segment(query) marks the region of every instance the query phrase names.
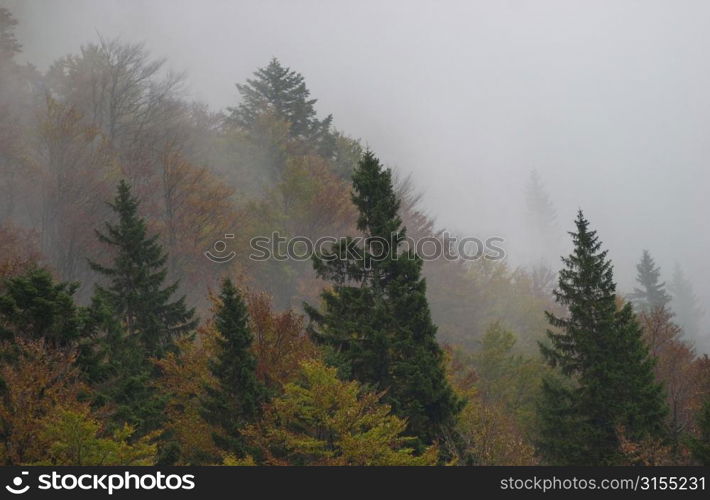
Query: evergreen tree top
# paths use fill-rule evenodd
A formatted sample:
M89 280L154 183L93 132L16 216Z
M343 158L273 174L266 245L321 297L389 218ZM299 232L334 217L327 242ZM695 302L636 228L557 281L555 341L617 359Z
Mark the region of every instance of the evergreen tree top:
M278 118L288 121L291 127L290 132L292 137L316 141L321 140L324 135L330 135L330 128L332 121L332 115L328 115L325 119L319 120L315 109L316 99L311 99L309 90L306 86L304 78L301 74L281 64L276 58L272 58L268 65L255 71L254 78L247 79L246 83L236 85L243 101L235 108L228 108L231 113L230 120L237 124L250 130L264 112L273 112Z
M159 242L157 233L149 237L145 220L138 214L139 202L132 194L130 187L125 181L120 181L114 202L109 204L118 216L118 223L105 222L105 232L95 231L100 241L115 249L115 255L111 266L90 262L92 269L110 280L107 287L97 285L96 292L101 301L113 310L130 336L136 335L147 350L148 355L161 357L173 344L174 336L186 333L194 329L198 321L194 316L194 309L186 308L184 296L171 303L171 298L177 290L178 282L164 286L167 274L166 264L167 256Z
M390 169L385 169L372 152L368 150L364 154L362 159L353 175L353 189L352 200L359 212L357 223L357 228L370 236L384 237L389 241L392 235L399 233L404 236L405 230L402 226L402 221L398 214L400 203L396 196L392 180L392 174Z
M575 222L576 232L569 232L572 238L574 246L573 252L567 257L562 257L562 261L565 267L560 271L559 287L554 293L559 302L564 305L571 305L581 298L588 300L601 299L614 299L616 286L613 280L613 268L611 261L607 259L608 250L602 250L600 241L595 230L590 230L588 221L581 210L579 210Z
M636 267L637 271L637 276L636 280L642 288L635 287L633 292L630 296L631 300L643 310L648 310L660 307L664 307L670 301L670 297L665 290L665 282L659 282L660 278L660 268L656 266L655 262L647 250L643 250L642 257Z

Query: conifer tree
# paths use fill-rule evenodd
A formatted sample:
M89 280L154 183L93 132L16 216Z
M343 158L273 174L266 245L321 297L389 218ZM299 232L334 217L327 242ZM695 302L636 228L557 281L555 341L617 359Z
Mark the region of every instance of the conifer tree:
M294 139L310 144L317 152L325 157L330 158L334 153L336 145L336 136L331 130L332 114L323 119L318 119L314 106L317 100L311 98L302 75L281 64L276 58L272 59L266 67L258 69L254 74L255 78L247 80L246 84L236 84L243 101L235 108L228 108L231 112L230 121L251 131L264 113L272 113L278 118L289 123L289 135Z
M351 237L341 239L330 251L314 258L314 267L319 277L332 281L333 287L322 292L323 307L321 312L306 304L312 323L309 330L313 338L327 349L331 362L338 366L343 377L355 379L376 389L387 391L383 400L392 406L394 414L407 419L409 433L420 438L422 444L432 442L449 431L462 404L454 394L445 377L442 351L436 341L436 327L432 321L426 296L426 282L421 276L422 260L410 249L403 249L406 231L398 214L399 202L393 188L391 172L383 168L372 152L366 152L353 175L353 201L359 212L357 227L364 235L363 243Z
M567 381L548 380L544 383L540 415L541 425L540 451L549 462L558 465L593 465L614 464L618 459L619 431L632 440L663 437L663 423L666 412L661 388L654 380L652 360L642 339L641 329L628 303L618 310L612 266L596 234L580 211L576 220L576 232L571 233L574 245L572 254L562 259L564 267L560 272L558 287L554 292L557 302L568 308L568 315L563 318L547 312L548 322L556 329L547 331L549 345L540 344L543 355L551 366L558 368Z
M33 268L24 274L7 279L4 284L4 293L0 293L0 339L7 339L17 336L30 340L45 339L55 346L67 346L78 340L83 322L83 310L75 304L73 296L79 285L78 283L55 282L50 272L42 268Z
M94 381L102 368L103 351L96 338L95 325L92 309L80 306L75 303L74 295L79 286L78 282L57 282L47 269L39 267L30 267L25 273L6 279L2 286L0 296L0 340L44 340L53 348L74 348L78 351L77 362L86 381Z
M671 299L665 290L665 282L659 282L660 278L660 268L656 266L655 262L648 251L644 249L641 260L637 265L637 276L636 280L640 287L634 288L634 292L629 297L639 310L648 312L655 309L665 307Z
M176 336L188 334L197 324L193 311L185 306L184 297L173 302L169 302L177 287L177 283L164 287L166 257L156 235L148 236L145 220L138 215L138 202L132 195L127 183L121 180L115 200L111 205L118 217L118 223L106 223L106 233L96 231L100 241L107 244L113 251L114 258L112 268L91 262L91 268L108 279L107 286L97 285L90 310L91 325L101 340L107 359L106 365L102 370L102 399L108 399L116 408L114 419L119 424L126 422L136 427L138 436L158 428L163 418L162 411L164 401L159 397L152 383L157 371L149 359L161 357L173 349Z
M217 387L206 387L207 396L203 404L203 415L208 422L222 430L213 436L216 445L223 450L241 457L246 456L248 451L241 431L249 424L254 424L267 397L266 387L256 378L256 359L251 350L253 338L248 322L247 308L241 295L229 279L225 279L222 285L220 296L220 303L215 317L216 328L220 335L217 341L219 352L217 359L210 362L210 370L217 381Z
M197 321L194 317L194 309L186 308L184 296L173 302L171 298L179 288L177 282L164 287L167 272L166 265L167 257L158 241L159 235L148 236L145 220L138 215L138 200L132 196L129 185L122 180L118 187L118 193L112 207L119 219L117 224L107 222L105 233L96 231L99 240L111 247L115 254L112 268L92 262L91 268L108 279L108 286L96 286L96 294L113 312L128 336L138 339L146 357L161 357L172 348L175 337L189 332L195 328Z

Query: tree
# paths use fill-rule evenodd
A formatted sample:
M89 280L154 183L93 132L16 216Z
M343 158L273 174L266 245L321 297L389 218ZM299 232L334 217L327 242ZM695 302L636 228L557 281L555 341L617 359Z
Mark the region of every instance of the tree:
M118 39L108 40L100 38L98 43L91 43L81 47L80 53L66 56L53 63L48 72L46 80L54 93L70 106L77 107L88 124L98 128L121 160L123 174L139 194L148 196L156 188L152 183L161 146L166 139L174 136L183 111L177 96L184 76L164 69L165 59L153 59L143 44L124 43Z
M654 261L647 250L644 249L641 260L636 266L637 272L637 276L636 280L640 287L634 288L634 292L629 297L634 304L642 311L650 311L657 308L662 308L666 306L671 298L665 290L665 282L659 283L660 269L656 266Z
M704 466L710 466L710 399L705 401L698 415L698 420L697 424L699 429L699 436L691 439L691 448L694 458Z
M220 336L217 340L218 353L215 360L208 365L216 383L216 387L207 387L204 405L204 416L206 421L220 430L212 436L216 445L226 452L242 457L248 453L242 434L243 427L255 422L267 397L266 388L256 377L256 360L251 350L253 339L248 323L248 311L240 293L229 279L224 279L220 295L220 302L215 319L215 326Z
M541 412L540 450L548 462L556 464L597 465L615 463L619 458L618 428L623 428L627 437L632 440L662 436L666 411L661 386L654 381L653 362L643 341L641 331L629 303L617 309L612 265L597 236L580 210L576 220L576 232L571 233L574 245L573 253L562 260L564 267L560 272L558 286L554 293L557 301L568 308L568 314L564 317L545 312L549 322L554 329L547 332L549 345L540 344L542 353L550 365L559 369L562 374L570 379L566 383L556 383L548 379L544 385Z
M21 275L8 279L4 284L4 293L0 294L0 336L7 338L19 337L30 340L44 339L56 346L71 346L80 336L83 319L83 312L74 302L73 296L79 283L56 283L48 270L41 268L34 268Z
M20 52L21 47L15 36L14 31L17 24L17 21L9 10L3 7L0 7L0 60L11 59L18 53Z
M72 466L123 466L154 465L157 446L149 442L154 436L144 436L135 442L129 442L135 430L127 424L105 437L100 436L104 431L102 424L90 414L89 409L85 406L78 409L61 409L47 419L38 437L48 444L45 457L31 465Z
M253 350L256 360L256 376L272 392L280 392L285 384L296 378L300 370L300 364L305 360L317 357L317 350L312 341L305 332L303 316L293 310L289 310L279 313L273 310L270 296L265 293L258 293L252 292L247 295L247 304L250 320L250 325L254 335Z
M455 433L443 440L449 454L456 465L536 465L537 461L533 444L520 427L515 414L500 401L482 394L486 389L483 381L470 364L474 357L459 349L447 349L447 375L453 388L460 397L466 400L466 405L458 416ZM513 335L494 324L491 329L488 342L493 352L488 367L496 367L491 371L498 372L498 365L508 364L505 346L513 346L508 334ZM534 377L527 377L534 382Z
M487 330L480 342L480 349L470 357L479 379L477 385L480 391L479 398L491 406L498 406L507 414L524 426L531 427L530 422L533 418L540 390L539 385L546 368L541 360L515 353L513 350L517 342L516 334L502 326L500 322L494 322Z
M158 393L152 383L158 372L149 359L164 357L167 353L175 350L175 340L191 332L197 324L193 310L186 307L184 297L172 302L171 297L177 288L177 283L164 287L166 272L165 265L167 258L157 240L158 236L147 236L146 221L138 215L138 202L132 195L128 184L122 181L112 207L119 219L117 223L106 223L106 233L97 231L98 239L110 247L114 255L113 266L108 267L92 262L90 267L110 280L107 286L97 285L90 310L94 327L106 354L107 359L100 386L101 399L107 399L115 406L114 421L121 426L125 421L135 428L138 436L159 428L164 418L164 399Z
M310 99L310 92L307 88L303 76L280 63L277 59L273 58L266 67L258 69L254 74L255 78L247 80L246 84L236 84L242 100L238 107L230 109L230 121L249 130L255 130L262 116L271 112L279 119L286 121L289 125L289 134L292 139L309 146L315 152L327 158L333 155L336 145L336 138L331 130L332 114L321 120L317 116L315 109L316 99Z
M667 404L669 411L669 428L674 445L678 445L682 436L693 428L695 414L698 404L698 396L702 393L700 364L693 347L682 339L682 331L672 320L672 313L664 307L639 313L639 320L642 327L645 341L649 347L650 353L656 360L654 372L658 381L662 383L665 389Z
M118 216L118 224L106 222L106 233L96 232L100 241L108 245L115 253L113 267L108 267L92 262L91 268L108 279L110 283L107 287L97 285L96 293L112 310L128 337L135 337L143 350L144 357L160 357L172 349L175 338L192 331L197 324L193 309L186 308L184 296L173 302L169 302L178 287L178 282L163 287L167 271L165 267L167 257L158 241L158 235L148 236L145 220L138 215L138 200L132 196L130 188L124 180L118 185L118 193L111 207Z
M77 354L74 349L53 347L43 339L29 339L17 338L12 342L3 342L0 347L0 462L4 465L17 465L33 463L46 457L46 451L49 443L40 435L47 418L51 418L61 409L80 407L79 397L88 388L81 381L79 369L75 364Z
M16 37L15 32L17 21L8 9L0 6L0 223L7 224L7 219L23 217L23 209L28 209L32 205L22 193L37 181L33 171L32 151L29 146L31 142L27 140L27 131L34 117L34 98L35 82L40 81L40 75L32 65L20 65L15 57L20 53L21 46Z
M435 447L430 447L420 456L413 456L412 439L402 435L406 427L405 421L391 414L389 406L380 402L382 395L370 392L362 393L362 387L355 381L345 382L338 379L335 368L328 367L320 361L310 360L302 362L300 380L286 385L282 396L276 399L266 408L263 420L247 429L245 433L253 447L264 456L264 462L269 465L374 466L397 465L432 465L436 463L437 451Z
M155 382L159 390L167 399L165 410L166 421L163 427L165 431L172 465L204 465L218 460L219 452L213 440L213 435L216 429L204 420L202 404L208 387L216 387L216 380L209 368L210 360L217 355L217 333L212 322L200 327L195 338L182 338L178 340L178 350L167 354L165 358L153 360L160 369L160 376Z
M352 237L344 238L323 255L314 257L314 267L319 277L333 281L333 287L322 292L323 312L306 305L313 323L309 331L316 342L326 347L330 358L345 376L386 392L383 400L390 405L396 415L407 420L409 434L420 437L422 443L432 443L451 428L463 404L454 394L445 377L442 351L436 341L436 327L432 322L426 296L426 282L421 276L422 260L411 250L402 250L406 231L398 215L399 203L393 188L391 172L384 169L372 152L366 152L354 174L352 199L359 212L357 227L366 236L362 244Z
M24 230L13 225L7 225L5 226L0 226L0 292L4 291L5 285L3 284L6 279L21 275L30 271L39 265L40 257L39 251L37 248L36 235L33 231Z
M86 258L96 252L98 244L92 231L110 212L105 203L111 189L107 179L116 174L116 164L107 144L95 126L86 124L82 115L75 107L61 103L47 96L40 124L38 160L39 172L38 184L41 190L40 237L41 249L51 265L64 280L86 281L93 277Z
M544 259L544 255L549 255L549 250L557 250L559 246L559 240L556 211L540 176L534 169L530 174L525 190L526 215L528 236L528 241L533 253L531 257L535 259Z
M699 339L700 329L700 320L703 314L702 310L698 303L692 284L685 274L680 266L676 264L673 275L672 280L669 286L672 296L671 307L675 313L677 322L686 336L691 339Z

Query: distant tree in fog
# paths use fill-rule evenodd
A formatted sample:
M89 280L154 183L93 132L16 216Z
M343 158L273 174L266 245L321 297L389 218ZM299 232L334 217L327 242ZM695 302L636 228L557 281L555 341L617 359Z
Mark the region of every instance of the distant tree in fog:
M671 299L670 295L665 291L665 282L660 282L660 268L656 266L655 262L648 251L644 249L640 262L636 266L637 272L637 276L636 280L640 287L635 287L633 292L629 297L635 306L642 311L650 311L654 309L665 307Z
M277 118L288 123L288 133L291 138L309 145L319 154L328 158L332 157L336 148L336 137L331 130L332 115L328 115L322 120L318 118L315 108L316 99L310 99L310 94L302 75L281 64L277 59L273 58L267 66L256 71L253 79L247 79L246 83L236 85L243 101L235 108L229 108L230 113L229 120L234 123L249 130L258 128L262 117L271 113Z

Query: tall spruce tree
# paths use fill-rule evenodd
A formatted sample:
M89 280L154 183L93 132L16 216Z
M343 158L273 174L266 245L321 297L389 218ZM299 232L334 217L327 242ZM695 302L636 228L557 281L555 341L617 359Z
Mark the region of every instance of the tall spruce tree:
M173 348L175 337L189 332L195 328L198 322L194 315L194 309L186 308L184 296L175 301L170 302L178 287L178 282L165 286L167 256L158 240L159 235L148 236L145 220L138 215L138 200L132 196L129 185L121 180L114 203L110 204L119 219L117 224L106 222L106 232L95 231L99 239L115 252L112 268L91 261L91 268L108 279L108 286L97 285L96 294L114 313L128 336L138 339L146 357L160 357Z
M387 390L383 400L392 406L394 413L408 420L408 433L419 438L421 443L430 443L448 432L463 404L454 394L445 377L442 351L436 341L436 327L432 322L426 295L426 281L421 277L422 261L412 250L403 248L406 231L398 214L399 202L393 188L391 172L383 167L371 152L366 151L353 176L353 201L359 212L357 227L365 236L362 243L353 237L342 238L330 251L314 258L314 267L319 277L333 282L333 287L322 293L322 312L306 304L306 309L312 321L308 329L313 338L328 350L330 361L338 366L343 377L356 379L379 390Z
M571 233L574 245L572 254L562 259L564 267L560 272L558 287L555 291L556 301L568 309L568 315L562 318L546 311L549 323L557 330L547 332L549 345L539 344L543 354L551 366L559 368L566 381L545 380L540 415L541 425L539 449L548 462L560 465L594 465L615 464L619 458L619 431L632 440L663 436L666 410L661 387L654 381L653 362L642 339L642 333L629 303L618 310L612 266L595 232L589 229L589 224L580 210L576 222L576 232Z
M656 264L648 251L644 249L640 262L636 266L637 272L637 276L636 280L640 287L635 287L633 293L628 296L640 311L650 311L659 308L665 307L671 299L669 294L665 291L665 282L660 282L660 269Z
M145 222L138 214L138 202L131 194L128 184L121 180L116 198L111 206L118 216L118 223L106 223L106 233L96 231L100 241L109 245L114 255L113 264L109 267L92 262L90 267L108 279L107 286L97 285L90 310L91 324L100 335L108 364L102 372L104 380L102 395L116 407L114 418L117 423L127 422L137 427L139 435L158 428L163 418L163 401L158 395L151 382L158 372L149 359L161 357L174 348L174 337L189 333L197 324L193 311L185 306L184 297L173 302L169 302L177 287L177 283L164 287L166 257L156 235L148 236Z
M237 108L229 108L231 121L248 130L253 130L261 117L266 113L272 113L278 118L289 123L289 137L310 145L318 153L328 158L334 155L336 144L336 135L331 131L332 115L320 120L315 110L316 99L310 99L310 94L302 75L281 64L276 58L272 59L266 67L258 69L254 74L255 78L247 80L245 84L236 84L242 100Z
M264 384L256 378L256 359L251 350L253 336L250 330L247 308L240 293L229 279L224 279L222 286L215 321L216 328L220 335L217 341L219 352L215 360L211 360L209 367L217 382L217 387L206 387L206 397L203 403L203 414L206 420L221 430L212 436L216 445L222 449L243 458L249 452L240 431L247 425L255 422L267 397L267 390Z

